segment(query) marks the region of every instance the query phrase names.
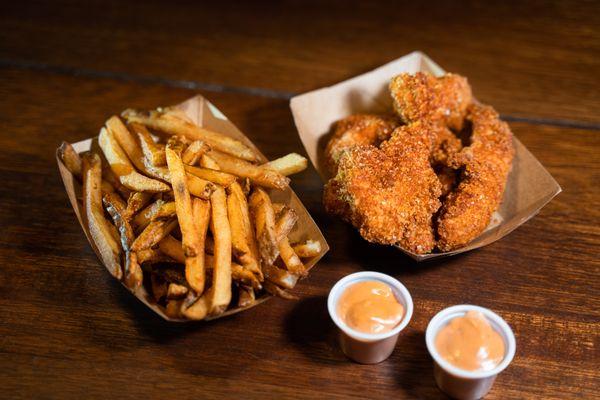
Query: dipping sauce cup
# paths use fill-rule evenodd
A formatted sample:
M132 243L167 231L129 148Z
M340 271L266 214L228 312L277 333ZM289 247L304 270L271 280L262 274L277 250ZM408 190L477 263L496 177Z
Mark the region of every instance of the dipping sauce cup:
M391 355L396 345L399 334L407 325L412 317L413 309L413 302L409 292L399 281L385 274L374 272L360 272L346 276L335 284L329 293L328 302L328 309L330 316L339 329L340 339L340 345L344 354L354 361L364 364L375 364L383 361ZM403 307L404 313L399 323L392 329L386 332L372 334L358 331L349 327L338 313L338 302L342 294L349 285L364 281L379 281L389 286L397 300Z
M433 317L426 330L426 345L429 352L434 361L434 377L439 388L451 397L462 400L480 399L490 391L497 375L509 365L515 355L516 343L513 332L507 323L498 315L488 309L472 305L456 305L443 310ZM458 368L443 358L436 347L436 338L442 328L455 318L465 316L468 311L476 311L481 313L493 328L504 340L505 353L503 359L492 369L483 371L479 370L471 371Z

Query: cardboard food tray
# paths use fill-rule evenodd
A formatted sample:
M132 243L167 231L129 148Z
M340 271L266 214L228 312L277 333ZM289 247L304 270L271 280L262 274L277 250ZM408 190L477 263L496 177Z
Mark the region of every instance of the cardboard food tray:
M292 98L290 104L296 126L303 144L312 163L325 182L328 178L323 162L323 151L327 143L332 124L338 120L355 113L388 113L392 111L392 102L388 87L389 82L392 77L401 73L429 72L437 76L442 76L446 72L422 52L414 52L373 70L335 85L303 94ZM549 173L515 136L514 138L515 156L500 208L493 216L490 224L483 233L465 247L449 252L425 254L416 254L401 248L400 249L414 259L419 261L455 255L487 245L503 237L538 213L540 209L561 191L560 186Z
M212 104L202 96L198 95L176 106L183 111L194 122L200 126L232 137L241 141L255 151L259 156L261 162L268 161L245 135ZM329 249L327 242L316 224L295 193L289 187L284 190L270 190L269 194L274 202L284 203L294 209L298 215L298 222L290 234L290 240L295 243L309 239L318 240L322 246L321 252L313 258L304 260L306 268L310 270L323 256ZM97 248L91 237L88 229L82 219L82 205L80 201L82 194L81 186L61 161L57 151L57 161L60 173L71 204L79 222L90 244L101 262L101 258ZM171 318L165 314L164 309L156 304L151 294L143 285L133 293L140 301L166 320L176 322L187 322L190 320ZM214 318L215 319L234 314L262 303L273 296L265 294L256 299L255 303L250 306L242 308L233 308ZM73 144L74 149L79 153L89 150L92 145L93 137ZM212 319L209 316L206 320Z

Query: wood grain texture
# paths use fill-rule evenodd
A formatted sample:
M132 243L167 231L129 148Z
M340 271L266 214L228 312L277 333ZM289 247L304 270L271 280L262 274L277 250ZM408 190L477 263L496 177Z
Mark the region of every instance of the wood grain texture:
M154 315L110 277L96 259L74 217L55 166L54 150L62 140L77 141L95 134L105 119L127 107L149 108L177 103L196 93L188 90L103 79L92 79L0 68L0 112L3 128L0 132L0 265L0 382L2 398L266 398L444 398L433 382L432 365L424 344L424 331L431 317L444 307L465 302L485 306L501 314L514 329L517 339L517 354L511 366L500 376L488 398L594 398L600 385L598 367L600 335L600 264L597 257L600 241L599 132L522 123L511 124L516 135L537 156L565 190L536 217L505 238L482 249L434 263L417 264L394 249L369 245L347 225L325 214L320 201L322 184L312 168L293 178L293 186L327 237L331 250L295 291L301 298L297 303L276 299L243 313L209 323L169 324ZM415 304L415 313L391 358L380 365L362 366L349 362L337 348L334 328L326 312L326 296L331 286L344 275L363 270L383 271L401 280L411 291ZM271 158L293 150L303 153L286 100L235 94L203 92Z
M0 61L29 68L83 69L88 72L160 80L177 80L176 84L185 85L193 81L234 90L253 88L264 95L282 97L332 84L372 69L415 50L423 50L447 70L468 76L480 100L494 105L501 113L521 117L600 123L600 101L598 95L600 60L600 14L597 2L569 1L495 1L482 3L473 1L385 2L317 2L297 1L275 2L147 2L95 1L77 2L65 0L58 2L12 2L4 6L0 21Z

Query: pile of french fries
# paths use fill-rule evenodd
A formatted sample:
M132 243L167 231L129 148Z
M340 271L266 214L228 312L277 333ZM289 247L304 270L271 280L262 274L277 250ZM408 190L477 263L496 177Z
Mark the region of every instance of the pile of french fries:
M298 219L296 212L288 206L272 202L267 190L283 190L290 184L287 176L306 169L307 159L294 153L261 165L254 151L238 140L197 126L180 111L166 108L146 113L128 110L107 120L91 150L80 155L65 141L58 151L63 163L83 186L83 217L103 262L113 274L134 292L144 286L169 317L199 320L220 315L228 309L250 307L261 295L270 294L286 298L295 297L288 292L307 272L302 260L316 256L321 252L321 243L312 240L292 245L288 237Z

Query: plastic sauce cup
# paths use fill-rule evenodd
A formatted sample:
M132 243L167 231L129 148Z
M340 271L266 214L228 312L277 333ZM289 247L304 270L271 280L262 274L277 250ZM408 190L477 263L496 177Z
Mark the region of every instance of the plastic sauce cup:
M433 317L426 330L426 345L429 352L434 361L434 377L439 388L451 397L462 400L480 399L490 391L497 375L509 365L515 355L516 343L513 331L505 321L495 313L488 309L472 305L456 305L443 310ZM481 312L494 329L501 335L505 344L505 354L503 360L494 368L488 371L470 371L458 368L442 358L438 352L435 344L435 340L441 328L455 318L463 316L468 312L473 310Z
M361 364L375 364L383 361L391 355L394 349L401 331L406 327L410 320L413 312L413 302L409 291L397 280L387 275L376 272L360 272L346 276L335 284L328 295L328 309L330 316L340 331L340 346L347 357ZM359 282L373 280L383 282L391 288L396 298L404 306L404 314L400 322L390 331L377 334L371 334L358 331L349 327L337 313L337 304L340 296L349 285Z

